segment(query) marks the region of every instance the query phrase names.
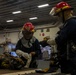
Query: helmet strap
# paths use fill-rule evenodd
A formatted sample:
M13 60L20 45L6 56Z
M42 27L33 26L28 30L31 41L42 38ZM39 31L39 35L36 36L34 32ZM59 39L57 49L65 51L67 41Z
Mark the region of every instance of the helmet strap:
M63 24L65 21L65 19L64 12L61 8L62 18Z

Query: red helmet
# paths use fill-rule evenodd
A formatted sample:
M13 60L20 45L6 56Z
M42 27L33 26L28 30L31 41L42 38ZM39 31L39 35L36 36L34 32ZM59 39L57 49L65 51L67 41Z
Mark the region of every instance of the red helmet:
M71 9L73 9L68 3L64 2L59 2L55 7L55 15L62 11L69 9L73 10Z
M26 22L28 23L25 23L22 29L22 30L26 30L30 32L34 32L34 28L35 28L33 24L30 22Z

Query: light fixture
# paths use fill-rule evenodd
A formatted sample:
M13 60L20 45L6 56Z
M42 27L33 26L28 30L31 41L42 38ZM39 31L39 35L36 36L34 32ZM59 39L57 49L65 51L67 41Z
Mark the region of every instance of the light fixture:
M8 20L5 22L13 22L13 20Z
M39 5L38 8L41 8L49 6L49 4L42 4L44 5Z
M20 11L14 11L16 12L12 12L12 14L18 14L22 12Z
M29 18L29 20L39 19L36 17L31 17L33 18Z

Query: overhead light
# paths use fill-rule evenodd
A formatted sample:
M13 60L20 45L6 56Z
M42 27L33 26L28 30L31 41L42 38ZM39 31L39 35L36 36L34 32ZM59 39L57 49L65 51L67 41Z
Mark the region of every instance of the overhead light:
M5 22L13 22L13 20L8 20Z
M22 12L20 11L14 11L16 12L12 12L12 14L17 14Z
M29 20L39 19L36 17L31 17L33 18L29 18Z
M41 8L49 6L49 4L42 4L44 5L39 5L38 8Z

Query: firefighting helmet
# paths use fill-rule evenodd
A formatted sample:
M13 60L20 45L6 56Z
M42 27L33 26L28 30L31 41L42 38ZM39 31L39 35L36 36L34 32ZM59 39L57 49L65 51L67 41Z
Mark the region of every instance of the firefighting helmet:
M22 31L26 30L30 32L34 32L34 28L35 28L33 24L30 22L28 22L24 24L22 30Z
M60 12L64 11L68 9L73 10L73 9L68 3L61 1L63 2L60 2L57 4L56 5L51 11L53 10L54 14L52 15L56 15ZM51 14L51 13L50 12L50 14Z

